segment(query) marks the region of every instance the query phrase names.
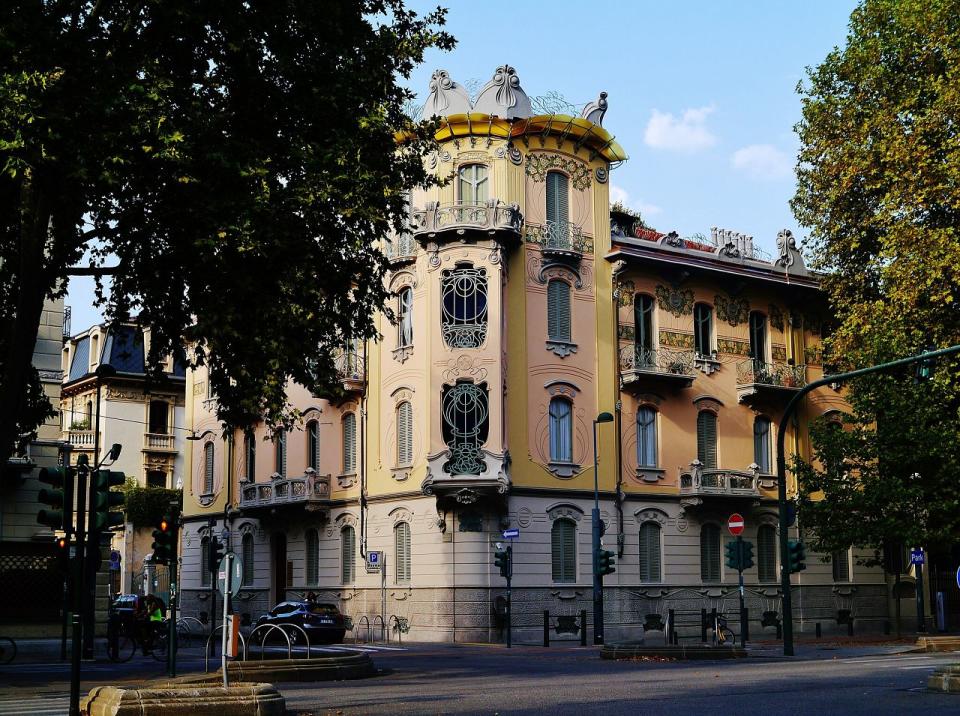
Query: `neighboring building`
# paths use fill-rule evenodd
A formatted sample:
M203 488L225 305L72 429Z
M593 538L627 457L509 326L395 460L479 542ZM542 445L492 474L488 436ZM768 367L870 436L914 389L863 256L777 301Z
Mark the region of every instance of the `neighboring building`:
M169 357L164 366L164 381L147 381L145 358L149 349L150 332L129 324L105 324L92 327L65 341L62 352L63 376L60 425L63 440L72 446L72 461L75 465L80 455L86 455L91 465L95 464L94 449L98 439L101 459L115 442L123 445L120 457L110 468L124 473L142 487L175 488L185 482L184 449L187 432L184 422L184 366ZM114 539L113 549L121 553L119 582L113 586L123 592L140 592L144 557L151 553L152 527L135 527L127 522L122 535ZM100 422L96 425L98 390Z
M261 424L247 433L222 434L203 368L187 376L187 421L201 439L188 445L191 478L186 482L183 545L183 610L189 614L209 611L208 539L228 526L232 547L243 559L245 584L235 608L252 619L280 600L313 591L356 619L381 613L380 576L365 573L363 555L383 549L387 560L386 615L408 618L413 640L491 641L500 638L497 608L506 586L493 564L493 545L508 525L522 531L514 544L513 619L521 638L538 638L544 610L566 618L592 608L590 511L593 504L593 419L604 410L615 414L615 424L599 426L600 496L606 546L619 552L615 573L605 579L608 639L636 635L647 614L736 608L738 575L723 566L727 516L738 510L757 549L756 566L745 573L754 636L763 611L779 611L774 436L786 400L807 381L821 377L824 302L788 231L780 234L777 260L764 258L746 235L714 230L710 239L658 234L609 209L609 175L626 154L601 124L607 106L605 93L579 116L535 115L513 69L504 65L473 101L444 71L435 72L424 114L443 116L429 168L451 182L413 194L410 234L394 238L388 249L398 326L380 318L382 341L343 355L345 399L331 403L293 385L289 399L303 414L303 426L273 439ZM807 571L793 577L798 628L837 628L837 613L849 609L860 623L878 627L887 614L887 587L882 570L861 567L851 552L828 564L810 556ZM846 407L837 393L826 387L811 394L788 436L789 452L809 456L808 419Z
M0 618L5 624L2 632L9 634L53 635L59 633L59 618L63 597L63 577L56 568L54 533L36 522L37 512L45 506L37 502L37 493L41 485L36 479L40 468L56 467L59 455L59 423L56 415L39 428L37 438L29 445L25 454L12 458L0 486L0 585ZM34 366L38 369L45 393L55 409L59 409L61 376L59 355L68 320L62 298L46 300L42 315L33 360Z

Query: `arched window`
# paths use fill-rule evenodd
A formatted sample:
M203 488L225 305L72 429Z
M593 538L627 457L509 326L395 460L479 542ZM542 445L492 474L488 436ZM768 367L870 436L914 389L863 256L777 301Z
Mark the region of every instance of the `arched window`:
M286 477L286 446L287 444L285 431L281 431L274 437L275 455L275 472L282 477Z
M639 574L641 582L652 583L662 582L661 561L661 526L654 522L646 522L640 526L639 539Z
M651 296L643 294L636 294L634 301L635 343L637 354L636 358L638 366L645 366L656 365L652 352L655 346L653 334L653 320L654 302Z
M204 446L204 451L203 455L204 461L204 468L202 493L208 495L213 493L214 489L214 447L212 442L207 442Z
M706 304L701 303L697 303L694 308L694 328L695 352L699 355L707 357L712 355L713 351L712 323L713 315L712 307Z
M549 171L546 177L546 218L549 226L551 235L562 236L568 231L569 217L568 187L569 183L568 177L563 173L555 171Z
M487 285L486 270L465 264L442 272L441 289L442 307L442 334L447 345L452 348L476 348L482 346L485 340L487 327Z
M749 318L750 354L755 363L765 363L767 354L766 349L766 315L755 311L750 313Z
M646 406L641 406L637 413L637 466L642 467L657 467L657 413L653 408Z
M413 346L413 292L411 287L401 289L398 295L398 337L397 344L398 348Z
M757 556L758 578L761 583L773 583L778 581L776 556L777 548L776 529L770 525L762 525L758 528L757 537Z
M704 468L712 469L717 467L717 419L715 414L709 411L699 411L697 419L697 437L698 459L702 464Z
M395 580L397 584L409 583L411 579L411 538L410 525L405 522L398 522L394 528L395 552Z
M242 581L242 586L248 587L253 586L254 581L255 565L254 538L251 533L245 533L242 538L242 566L243 570Z
M849 550L842 550L832 553L833 582L850 582L850 576Z
M552 581L557 582L566 582L571 583L576 581L576 525L572 520L564 519L557 519L553 524L551 529L552 551Z
M487 202L489 195L488 169L486 165L478 164L468 164L460 167L458 171L459 196L461 204L483 204Z
M319 424L317 420L312 420L307 423L307 460L308 466L316 471L320 470L320 451Z
M344 474L355 474L357 467L356 462L357 458L356 451L356 414L352 412L344 414L342 421L342 461Z
M319 537L316 529L308 529L306 533L305 544L305 575L307 585L316 586L319 582Z
M244 436L244 445L245 461L246 477L247 481L251 482L255 481L256 445L255 435L252 430L248 430Z
M211 586L211 576L209 558L209 551L210 539L207 537L203 537L200 542L200 578L201 586L206 587Z
M770 441L771 425L770 420L764 417L757 417L754 422L754 462L758 465L760 473L767 474L771 474L771 445Z
M397 435L397 465L403 467L411 465L412 461L413 446L412 425L413 416L411 403L407 401L403 401L396 407Z
M356 554L355 531L353 527L348 525L343 528L341 532L341 580L343 584L351 584L355 581L356 569L355 559Z
M550 279L547 286L547 305L548 309L547 324L549 340L570 342L571 338L571 293L570 286L567 282L557 279Z
M719 582L721 578L721 551L720 544L721 536L719 527L714 524L705 524L701 526L700 541L701 578L703 582Z
M444 387L441 398L442 414L442 432L444 441L450 450L451 458L444 466L444 470L452 475L476 475L481 473L484 468L482 445L486 442L489 425L489 406L486 385L459 381L456 385Z
M573 461L572 449L573 427L571 402L565 398L559 397L553 397L549 405L549 426L550 456L551 462L564 462L569 463Z

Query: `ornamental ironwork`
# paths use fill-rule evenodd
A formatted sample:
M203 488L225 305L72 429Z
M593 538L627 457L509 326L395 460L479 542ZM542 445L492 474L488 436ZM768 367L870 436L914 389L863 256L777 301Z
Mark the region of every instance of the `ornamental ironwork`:
M387 245L386 254L389 260L397 261L416 257L417 245L411 233L405 233L393 238L391 242Z
M484 202L457 202L440 204L430 203L422 210L416 210L411 213L411 230L415 236L433 236L450 232L459 236L468 230L484 231L491 235L500 232L520 233L522 222L522 215L517 204L506 204L495 198Z
M767 363L750 359L737 363L737 385L762 385L780 388L797 389L802 388L806 382L806 365L791 365L779 362Z
M546 181L547 173L553 169L559 169L569 175L574 188L578 190L584 190L590 187L591 181L591 172L587 165L576 160L555 154L537 152L527 156L525 172L533 181L538 183Z
M620 367L622 371L637 371L684 376L692 376L694 369L694 351L659 349L647 349L634 345L629 345L621 348L620 353Z
M442 333L446 344L452 348L476 348L482 346L486 338L488 311L487 278L485 269L468 266L460 266L443 272L441 293L442 307Z
M580 226L568 221L560 220L551 220L541 224L525 223L525 242L539 244L544 253L553 252L579 256L583 254L592 252L592 241L584 235Z
M479 475L485 468L482 446L487 439L489 411L487 392L485 385L463 382L446 388L442 396L443 436L450 452L450 459L444 466L444 471L452 475Z

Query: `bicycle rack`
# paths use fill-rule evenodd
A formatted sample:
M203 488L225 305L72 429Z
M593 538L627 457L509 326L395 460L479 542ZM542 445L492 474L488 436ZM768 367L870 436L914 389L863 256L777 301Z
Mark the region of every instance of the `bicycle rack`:
M209 673L209 660L210 652L209 648L214 637L218 631L224 629L222 624L215 627L213 631L208 638L206 643L204 652L205 658L205 673ZM247 661L247 642L242 633L237 632L240 638L242 647L243 661Z
M385 642L386 626L382 615L377 614L379 615L375 615L373 622L374 628L379 620L381 635L381 642ZM374 630L374 644L375 642L375 636L376 632Z
M367 627L367 637L364 643L370 643L370 621L367 615L363 615L357 622L357 629L363 623L365 622ZM356 631L355 633L355 644L356 642Z
M261 652L260 661L264 660L265 651L264 647L267 636L274 630L280 631L286 640L288 648L288 659L292 659L292 645L289 634L278 625L272 624L265 624L257 627L249 634L251 640L251 644L254 644L253 639L254 634L261 630L265 630L264 635L261 639Z
M303 628L296 624L287 624L279 625L282 629L291 628L297 629L299 631L303 634L307 651L307 659L311 658L310 657L310 641L309 637L307 633Z
M404 632L404 624L407 624L406 628L408 631L409 627L405 618L398 617L397 615L391 615L388 620L387 639L387 643L389 643L391 630L396 630L398 644L402 644L402 635Z

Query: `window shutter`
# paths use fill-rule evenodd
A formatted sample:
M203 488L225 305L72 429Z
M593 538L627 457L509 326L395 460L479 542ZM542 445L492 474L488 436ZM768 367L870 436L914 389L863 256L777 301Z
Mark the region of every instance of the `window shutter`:
M701 578L703 582L720 582L720 530L715 524L702 525L700 538L701 556Z
M319 424L316 420L309 423L309 453L310 465L314 470L319 471L320 467L320 452L319 429Z
M576 582L576 536L574 523L566 519L559 519L554 522L551 532L552 544L552 577L554 582Z
M204 477L203 490L204 494L212 494L214 489L214 448L212 443L209 442L204 445Z
M848 550L833 552L832 560L833 566L833 578L834 582L850 582L849 567L849 557Z
M398 466L406 466L412 464L412 408L410 403L405 401L398 406L397 413L397 460Z
M243 536L242 541L243 571L242 586L252 586L254 581L254 542L253 535L248 533Z
M641 526L639 537L640 543L640 582L662 582L661 569L661 529L656 523L648 522Z
M399 522L394 529L395 540L396 570L396 583L402 583L409 582L411 578L411 560L410 527L408 523L404 522Z
M566 175L559 172L554 171L547 174L547 195L546 199L547 209L547 221L565 224L569 220L568 197L568 181Z
M200 576L201 586L209 586L211 582L211 576L209 562L209 538L205 537L201 539L200 546L201 550L200 559Z
M564 281L554 279L548 282L548 338L552 340L569 341L571 337L571 303L570 286Z
M341 531L341 551L342 583L349 584L353 582L355 577L355 535L353 527L347 526Z
M761 583L766 582L777 582L776 557L776 533L774 528L769 525L763 525L759 527L757 535L758 578Z
M702 463L704 468L708 468L712 469L717 467L717 439L716 416L708 411L702 411L698 415L697 424L698 460Z
M346 475L356 472L356 417L355 413L347 413L344 417L342 422L343 454L343 471Z
M317 585L319 581L319 538L316 530L312 529L307 531L306 537L305 564L306 579L307 585Z

